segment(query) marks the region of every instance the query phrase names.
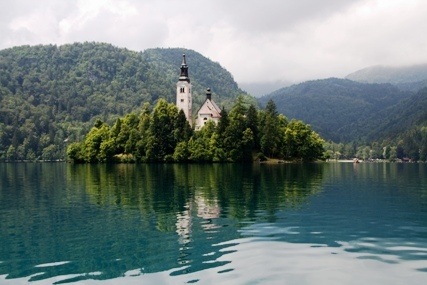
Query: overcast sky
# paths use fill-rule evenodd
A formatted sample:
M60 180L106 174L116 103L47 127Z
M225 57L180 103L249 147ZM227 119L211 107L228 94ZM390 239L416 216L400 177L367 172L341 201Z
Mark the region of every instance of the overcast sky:
M0 0L0 49L20 45L59 44L88 41L104 42L137 51L158 47L181 47L192 49L217 62L231 72L238 83L261 82L284 80L298 81L331 77L343 77L349 73L371 65L407 65L427 62L427 1L423 0L36 0Z

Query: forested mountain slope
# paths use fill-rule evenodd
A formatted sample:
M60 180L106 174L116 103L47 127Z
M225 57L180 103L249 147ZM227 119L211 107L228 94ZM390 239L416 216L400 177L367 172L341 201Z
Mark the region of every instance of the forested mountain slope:
M380 111L397 104L401 101L410 97L413 93L400 90L396 87L390 84L366 84L344 79L331 78L329 79L310 81L278 90L260 99L260 103L265 104L270 98L276 103L278 111L286 115L290 119L294 118L302 120L307 123L311 124L314 130L320 133L323 137L337 142L342 141L355 141L364 139L371 130L366 124L366 118Z
M141 52L135 52L101 43L78 43L62 46L48 45L16 47L0 51L0 159L41 159L64 158L65 142L79 140L89 130L96 118L112 123L117 118L132 111L139 110L145 102L152 104L160 98L164 98L170 102L175 102L176 86L183 53L187 54L187 62L189 66L189 74L193 84L194 110L204 98L205 90L209 86L213 91L215 101L220 105L230 106L233 99L244 92L238 88L231 75L218 64L213 62L194 51L181 49L152 49Z

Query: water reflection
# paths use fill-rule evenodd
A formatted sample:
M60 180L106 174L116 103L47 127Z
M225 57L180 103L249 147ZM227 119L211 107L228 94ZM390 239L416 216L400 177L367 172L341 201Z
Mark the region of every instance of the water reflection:
M274 245L284 255L291 254L295 248L301 249L300 263L309 261L303 258L312 255L311 249L320 248L317 252L332 254L352 254L358 259L395 265L405 261L418 262L416 268L420 273L427 268L425 254L427 225L427 168L421 165L363 164L304 164L262 165L210 164L202 165L161 164L155 165L122 164L114 165L77 165L60 164L0 164L0 245L0 275L7 275L8 280L23 278L30 281L59 279L61 283L90 279L107 280L129 276L150 276L156 274L178 277L182 275L185 282L199 282L207 272L235 276L245 254L254 259L256 251L244 252L255 247L262 252L268 252L281 267L289 260L275 254L268 248ZM268 269L268 256L261 255Z
M83 165L73 165L68 168L69 183L68 188L73 189L84 187L93 203L99 205L114 205L120 208L129 208L138 209L144 214L149 215L154 213L158 219L158 229L162 231L175 231L175 225L182 224L185 219L189 225L194 211L199 218L208 219L226 217L237 220L258 218L260 211L268 213L267 219L274 221L277 210L284 207L289 208L297 207L305 201L307 197L320 191L323 172L323 166L314 164L310 165L286 165L279 167L275 165L177 165L160 165L101 165L97 166ZM182 223L176 223L177 218Z
M172 274L181 274L218 266L217 258L223 254L221 242L235 239L241 235L237 229L245 225L244 221L266 220L273 221L278 207L296 207L309 196L319 191L323 168L315 166L307 168L300 166L275 167L254 165L122 165L2 164L1 212L2 216L1 235L2 244L8 244L1 252L0 274L8 274L8 279L32 275L31 280L39 280L59 275L101 272L100 274L80 275L76 279L88 278L107 279L123 275L126 271L139 268L140 274L188 266ZM60 266L39 266L59 262Z

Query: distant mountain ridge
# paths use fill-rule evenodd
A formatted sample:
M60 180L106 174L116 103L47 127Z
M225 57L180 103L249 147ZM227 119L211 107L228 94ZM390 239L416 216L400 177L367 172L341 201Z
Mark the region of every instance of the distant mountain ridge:
M420 65L404 66L397 67L387 66L383 66L379 65L365 68L352 73L346 76L346 79L349 79L355 81L367 83L390 83L395 84L414 83L423 81L427 81L427 64L418 64Z

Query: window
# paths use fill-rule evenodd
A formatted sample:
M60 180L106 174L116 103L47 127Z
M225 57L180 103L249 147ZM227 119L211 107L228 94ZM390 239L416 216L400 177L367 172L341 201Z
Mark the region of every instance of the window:
M180 89L180 93L185 93L185 87L181 87Z
M184 99L179 100L182 102L184 102Z
M206 116L203 120L207 121L205 120L207 120Z

